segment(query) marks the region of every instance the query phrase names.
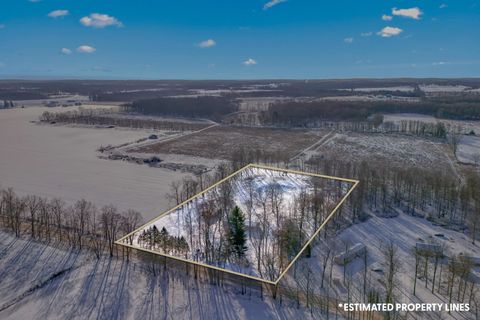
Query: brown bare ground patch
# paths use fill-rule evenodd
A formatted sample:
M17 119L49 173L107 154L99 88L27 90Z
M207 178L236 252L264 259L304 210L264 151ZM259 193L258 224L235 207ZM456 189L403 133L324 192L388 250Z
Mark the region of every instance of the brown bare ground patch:
M260 150L266 153L273 153L280 152L285 157L291 157L317 141L325 134L325 132L306 130L296 130L261 128L247 128L237 127L217 126L201 132L183 137L175 140L157 143L131 150L132 152L147 153L156 153L179 154L219 159L229 159L234 151L243 148L247 150Z

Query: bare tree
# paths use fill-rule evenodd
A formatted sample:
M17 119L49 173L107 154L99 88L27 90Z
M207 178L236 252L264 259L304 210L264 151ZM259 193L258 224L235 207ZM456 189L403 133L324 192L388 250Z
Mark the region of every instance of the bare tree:
M115 245L115 241L118 235L121 216L118 213L117 208L111 205L103 206L101 213L101 223L103 230L103 235L106 242L109 250L110 256L113 256L114 252Z
M81 199L75 203L74 208L74 231L76 235L76 241L78 244L80 249L82 249L83 242L84 236L88 233L88 229L91 224L90 220L92 216L93 211L95 211L95 207L92 203L85 200L86 199Z
M58 239L60 240L61 238L62 225L64 216L65 202L59 198L55 198L50 201L50 210L52 215L53 221L55 225Z
M122 233L126 234L130 234L131 233L139 227L143 220L142 214L132 209L128 209L123 215L122 223L121 225L121 229ZM128 238L129 244L133 246L133 241L134 237L135 236L131 235Z
M31 233L31 237L35 239L35 226L37 222L36 220L37 218L37 214L40 209L41 204L42 200L40 197L33 195L29 195L26 199L27 205L30 215Z
M401 263L398 256L398 248L391 241L384 249L383 253L386 265L385 280L386 299L385 300L386 303L393 303L394 299L394 290L397 284L397 276L400 269Z
M454 156L456 156L457 155L458 147L462 137L462 131L460 127L459 126L455 126L450 132L448 135L448 141L452 149Z

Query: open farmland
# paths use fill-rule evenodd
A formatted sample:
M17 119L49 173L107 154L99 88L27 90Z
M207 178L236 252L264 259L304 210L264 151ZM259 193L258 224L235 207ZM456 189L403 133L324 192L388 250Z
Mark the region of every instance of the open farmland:
M70 204L82 198L92 202L99 207L113 203L121 210L134 209L139 211L147 218L152 218L169 206L168 200L163 196L169 192L169 184L189 175L176 171L135 165L120 161L116 162L99 159L96 151L100 146L119 145L148 137L152 133L160 135L159 131L137 129L117 128L111 129L87 127L70 127L59 125L41 125L34 123L44 111L58 112L66 109L60 108L32 107L0 110L0 145L3 149L0 153L0 183L2 188L12 187L21 195L33 194L50 198L58 197Z
M181 138L171 141L165 142L161 142L132 150L132 152L147 153L180 154L195 156L206 158L226 159L230 159L234 151L242 148L249 150L259 150L268 154L280 153L283 158L289 158L321 139L324 133L323 131L294 130L259 128L249 128L217 126L190 136L186 139Z

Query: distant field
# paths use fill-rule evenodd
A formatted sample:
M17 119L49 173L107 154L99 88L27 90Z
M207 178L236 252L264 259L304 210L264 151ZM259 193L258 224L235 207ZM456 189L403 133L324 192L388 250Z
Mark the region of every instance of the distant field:
M480 164L480 137L476 136L463 136L458 147L457 158L460 162L472 164Z
M191 135L171 141L153 144L133 150L133 152L150 153L183 154L208 158L229 159L234 151L243 148L251 150L260 150L266 153L270 153L281 152L283 156L291 157L306 148L320 139L325 133L320 131L298 130L269 129L265 128L251 128L229 127L219 126L201 132L197 134Z
M445 168L445 170L450 170L450 166L449 161L445 154L444 145L434 141L406 135L378 134L367 134L355 133L343 134L337 133L317 150L317 156L326 157L339 157L356 162L366 161L376 163L387 163L404 167Z

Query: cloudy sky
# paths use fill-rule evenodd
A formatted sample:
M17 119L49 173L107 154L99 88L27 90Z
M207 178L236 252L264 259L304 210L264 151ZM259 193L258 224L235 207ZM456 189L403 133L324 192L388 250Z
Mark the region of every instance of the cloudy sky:
M341 0L331 1L309 0L184 0L180 1L162 0L13 0L0 2L0 78L114 78L145 79L324 78L372 77L480 77L480 0L389 0Z

